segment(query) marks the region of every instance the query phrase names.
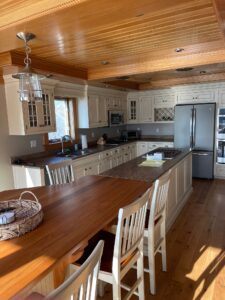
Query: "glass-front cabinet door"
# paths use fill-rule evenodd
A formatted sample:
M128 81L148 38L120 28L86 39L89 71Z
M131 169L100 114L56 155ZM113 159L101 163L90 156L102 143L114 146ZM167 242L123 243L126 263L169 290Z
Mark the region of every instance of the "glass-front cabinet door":
M127 122L130 123L137 123L138 121L138 101L135 99L132 98L128 99L128 104L127 102L128 108L128 118Z
M43 97L42 101L32 101L27 103L23 102L22 104L23 106L23 110L25 125L25 130L26 134L41 133L45 133L53 131L55 131L55 118L54 103L54 99L53 90L44 88L43 91L42 97Z

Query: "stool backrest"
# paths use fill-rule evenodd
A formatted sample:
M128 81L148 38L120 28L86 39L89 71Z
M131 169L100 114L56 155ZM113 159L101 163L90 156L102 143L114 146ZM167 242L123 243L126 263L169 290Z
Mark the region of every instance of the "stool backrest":
M115 241L114 252L113 264L118 264L126 260L126 258L134 252L140 244L143 239L145 222L147 207L149 199L149 189L141 197L131 204L119 210L118 218L118 222Z
M50 184L50 185L68 183L69 183L75 180L74 179L73 169L70 163L66 162L61 163L48 165L46 165L46 169L48 176Z
M150 198L151 203L150 204L150 212L149 223L148 228L152 226L153 227L156 220L160 218L161 216L165 217L166 205L166 201L167 203L169 189L170 177L171 171L168 171L168 172L157 180L154 183Z
M69 300L73 299L86 300L95 300L97 295L96 291L98 275L99 271L100 263L103 250L104 242L100 240L92 253L89 257L78 270L71 275L65 282L43 299L48 300Z

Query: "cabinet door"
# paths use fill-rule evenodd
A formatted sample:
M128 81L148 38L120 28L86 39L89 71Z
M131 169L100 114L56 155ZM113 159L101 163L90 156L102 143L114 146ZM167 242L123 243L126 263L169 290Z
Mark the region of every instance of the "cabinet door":
M89 121L89 125L91 128L94 127L98 127L99 125L99 113L98 109L99 99L97 95L89 95L88 98L88 105Z
M225 89L221 89L220 91L219 89L219 105L220 105L224 106L225 104Z
M52 132L56 130L54 100L53 90L44 88L43 91L43 95L42 93L43 100L41 101L31 101L27 103L23 102L22 104L23 108L23 112L25 124L25 130L27 134L39 133Z
M139 121L145 123L147 123L152 122L153 118L152 117L152 109L153 97L141 97L140 100L140 104L139 102L140 108L140 117Z
M148 148L148 143L146 142L138 142L137 145L137 156L140 156L148 152L149 151Z
M108 158L101 160L99 164L99 173L105 172L106 171L110 169L112 164L112 160L111 158Z
M170 107L174 107L175 103L175 95L173 94L166 94L162 95L155 95L154 100L154 107L161 108Z
M98 121L100 126L107 126L108 124L108 116L107 105L107 101L106 97L102 96L100 96L98 102Z
M210 102L214 102L215 100L215 92L212 90L203 90L201 91L195 91L190 93L186 92L180 93L179 92L177 100L178 104L181 103L196 103L201 102L199 103Z
M85 175L95 175L99 174L99 164L96 162L94 162L85 166Z
M138 101L135 99L128 99L127 106L128 104L127 111L127 123L137 123L139 121L138 118Z

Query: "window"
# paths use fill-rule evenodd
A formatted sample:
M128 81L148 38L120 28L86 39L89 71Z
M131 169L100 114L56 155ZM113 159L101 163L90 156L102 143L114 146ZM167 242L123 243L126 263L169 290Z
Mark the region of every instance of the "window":
M75 129L76 119L75 115L76 111L76 100L74 99L62 98L58 98L54 100L55 111L56 125L56 130L55 132L51 132L46 135L45 144L47 145L56 144L60 142L61 142L61 138L65 135L70 135L74 140L75 138Z

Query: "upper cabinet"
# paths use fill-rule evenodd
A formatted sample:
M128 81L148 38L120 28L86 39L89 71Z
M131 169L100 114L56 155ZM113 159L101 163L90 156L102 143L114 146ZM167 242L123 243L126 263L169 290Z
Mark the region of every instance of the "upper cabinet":
M153 117L152 110L153 106L152 106L154 98L152 97L154 96L143 96L139 98L139 119L141 123L148 123L153 121Z
M139 121L139 102L138 97L136 98L131 98L133 97L129 98L128 97L127 104L127 123L131 123L131 124L140 122Z
M95 88L93 91L92 89L88 92L88 96L78 98L78 110L79 128L93 128L104 127L108 126L108 111L123 111L125 119L126 121L126 98L125 94L123 95L120 91L118 94L112 95L109 94L109 91L106 92L100 88L99 89Z
M92 128L99 127L103 127L108 125L107 114L107 101L106 97L102 96L94 95L89 95L88 98L88 107L89 123L89 127Z
M215 96L215 91L213 90L208 90L202 89L202 90L187 92L182 92L178 93L177 100L177 104L188 103L199 103L210 102L214 102L216 101Z
M20 102L18 93L19 85L19 80L14 79L10 76L5 76L5 90L7 113L8 117L9 133L11 135L24 135L45 133L55 131L56 127L55 121L54 98L54 87L42 85L43 95L43 101Z

